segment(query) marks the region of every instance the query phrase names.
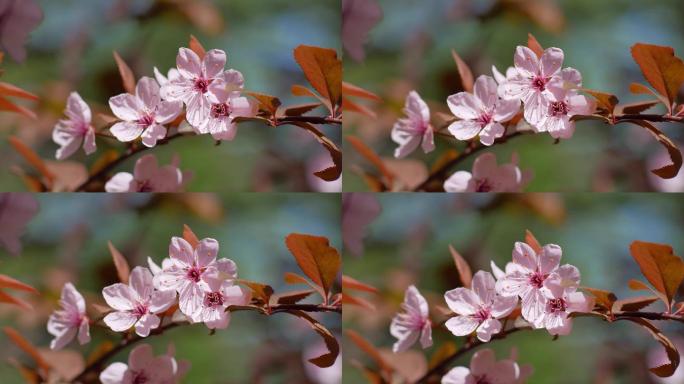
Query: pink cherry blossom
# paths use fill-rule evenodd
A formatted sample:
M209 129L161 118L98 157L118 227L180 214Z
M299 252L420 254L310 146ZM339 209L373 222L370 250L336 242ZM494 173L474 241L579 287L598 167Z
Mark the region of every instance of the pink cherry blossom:
M182 112L182 101L162 101L160 94L160 88L155 79L148 77L142 77L136 86L135 95L125 93L109 98L109 105L115 116L122 120L113 125L110 129L111 133L121 142L130 142L142 136L142 143L148 147L154 147L158 141L166 137L167 129L163 126L173 121Z
M2 193L0 196L0 246L6 249L10 254L17 255L21 253L22 247L20 239L25 230L28 223L37 213L39 209L39 204L33 195L28 193Z
M562 294L562 290L577 286L579 276L576 282L569 277L580 275L575 267L567 264L559 268L559 264L562 254L561 248L554 244L545 245L539 253L535 252L527 243L516 242L512 254L513 261L506 265L506 276L496 282L496 291L503 296L519 296L522 300L522 316L529 322L534 324L540 321L546 310L547 298Z
M237 117L251 117L256 115L256 105L252 100L239 96L244 84L244 81L241 73L234 70L227 70L218 78L222 81L215 81L209 87L208 98L211 104L209 116L202 121L200 125L196 127L196 131L201 134L211 134L214 139L219 140L233 140L237 132L237 124L233 121Z
M586 312L590 310L589 305L590 301L583 293L572 290L563 290L561 294L557 296L553 295L547 298L544 315L533 325L537 328L546 328L551 335L567 335L571 332L572 326L572 318L568 317L569 314L575 312Z
M196 316L198 311L202 310L208 280L219 278L225 280L237 278L237 267L232 260L225 258L217 259L219 244L215 239L207 238L201 240L195 250L184 238L173 237L169 248L170 264L163 264L163 270L158 274L154 276L154 284L159 290L176 291L180 294L179 307L182 313L190 317Z
M517 306L518 301L516 296L505 297L498 295L495 288L496 283L491 273L479 270L474 276L472 282L472 289L460 287L446 292L444 296L448 307L457 314L444 324L455 336L465 336L477 331L477 336L480 341L488 342L492 335L501 332L502 324L498 319L505 317Z
M497 83L491 76L480 75L475 82L473 93L461 92L448 97L447 103L452 113L459 119L451 124L448 128L450 133L460 140L469 140L479 135L480 143L489 146L493 144L496 138L503 137L506 128L500 123L510 120L518 113L520 106L519 101L499 99L497 92Z
M54 128L52 136L54 142L61 146L56 152L56 159L63 160L67 158L77 151L79 147L83 144L83 149L88 156L96 151L95 131L91 123L92 116L90 109L77 92L72 92L68 99L65 114L69 119L59 121Z
M147 344L143 344L134 348L129 355L128 360L128 365L118 362L109 365L99 376L100 381L104 384L135 384L139 383L160 384L171 384L180 382L189 369L190 365L188 361L177 361L171 353L154 357L154 352L151 346Z
M391 139L399 145L394 154L395 158L401 158L405 157L414 151L422 142L422 148L425 153L433 151L435 147L434 142L434 135L433 128L430 123L430 112L427 105L416 91L411 91L406 98L405 105L403 110L406 117L400 119L395 123L391 133Z
M236 285L230 280L224 280L212 278L208 278L204 287L204 296L202 301L201 308L191 319L194 323L202 322L210 329L224 329L228 327L230 320L230 312L225 309L232 305L248 305L251 299L251 294L247 291Z
M43 19L43 12L38 4L33 0L0 0L0 44L5 51L17 62L23 62L26 58L26 50L24 46L29 34L40 24Z
M120 172L113 176L105 185L105 192L180 192L191 177L190 173L181 171L178 167L179 162L178 157L174 156L171 164L159 167L158 162L155 156L150 154L142 156L136 162L133 174L126 172Z
M514 65L517 73L510 75L504 83L500 84L500 94L504 99L517 100L522 100L524 107L524 117L532 126L536 125L543 119L547 112L552 89L563 89L563 82L560 78L561 67L565 56L561 49L553 47L546 49L540 59L530 48L523 46L517 46L514 58Z
M54 350L59 350L63 348L73 340L78 334L78 340L81 345L88 343L91 339L89 331L89 320L86 314L85 301L83 297L75 288L71 282L64 284L59 302L61 309L55 311L49 318L47 325L48 332L55 337L50 344L50 348Z
M182 100L186 106L186 119L194 127L198 127L205 123L211 112L211 103L208 97L210 85L220 86L214 82L222 82L224 69L226 62L226 55L224 51L215 49L208 51L202 61L196 53L187 48L180 48L176 61L179 74L177 78L169 78L167 83L163 85L161 92L169 101Z
M393 346L393 351L396 353L406 351L415 343L420 340L421 345L424 349L432 346L431 324L427 302L415 286L412 285L406 289L404 300L401 306L403 312L398 313L393 319L391 323L390 330L391 335L398 339Z
M345 49L355 61L363 61L365 57L365 51L363 46L365 43L369 32L382 18L382 9L376 0L343 0L342 5L342 42Z
M443 185L446 192L521 192L524 187L528 184L532 176L530 171L522 171L518 166L517 156L514 154L510 163L497 165L496 156L492 153L486 153L477 157L473 164L472 173L465 171L458 171L448 178Z
M531 367L521 367L512 359L506 359L497 361L493 350L489 349L482 349L473 354L470 364L470 369L463 367L456 367L449 371L441 380L441 384L476 384L480 383L503 384L511 384L524 383L532 372Z
M163 312L175 302L176 294L172 291L158 291L153 288L153 276L149 269L142 267L135 267L130 275L129 284L117 283L103 288L103 295L107 304L115 310L105 316L103 320L108 327L117 332L123 332L135 326L136 334L142 337L147 337L152 329L156 329L160 324L160 318L156 315Z
M595 106L595 102L584 95L579 95L575 89L581 85L581 75L575 70L571 68L566 68L561 71L560 78L564 83L563 88L552 88L546 113L539 123L533 126L536 132L549 132L552 137L558 139L569 139L573 135L575 128L575 123L570 119L576 115L588 115L594 112Z
M163 100L167 100L167 96L164 92L165 90L164 86L170 81L178 79L180 76L180 72L175 68L170 68L165 77L155 66L153 70L155 78L160 87L160 95Z

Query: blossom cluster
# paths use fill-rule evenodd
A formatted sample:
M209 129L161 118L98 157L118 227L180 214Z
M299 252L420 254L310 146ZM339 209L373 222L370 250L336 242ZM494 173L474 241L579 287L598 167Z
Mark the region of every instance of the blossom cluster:
M497 361L493 350L489 349L483 349L473 354L470 364L470 368L462 367L456 367L450 370L441 380L441 384L461 384L484 383L497 383L520 384L525 383L527 379L532 373L532 368L529 366L520 366L516 361L514 354L509 358Z
M165 355L155 357L151 346L147 344L142 344L131 351L128 358L128 364L117 362L111 364L100 374L99 379L104 384L152 383L158 383L162 384L171 383L179 383L190 367L190 363L183 360L177 361L174 356L174 350L171 346Z
M568 335L572 326L571 312L588 312L592 305L589 299L579 291L580 273L576 267L568 264L560 265L562 251L558 245L549 244L537 249L523 242L515 242L511 260L502 271L492 262L492 272L478 271L473 276L470 288L462 287L447 291L444 295L445 302L454 315L443 324L454 336L468 336L474 334L480 342L486 343L505 328L503 320L520 314L529 327L536 329L546 329L551 335ZM395 353L406 350L419 340L423 348L432 346L431 325L427 301L413 285L406 290L402 311L395 316L389 331L397 340L393 349ZM462 368L450 372L442 383L480 382L465 380L468 375L482 376L484 372L469 372ZM520 373L519 368L514 369L509 361L491 372L507 376ZM488 367L496 367L493 356L486 356ZM519 307L521 312L514 312Z

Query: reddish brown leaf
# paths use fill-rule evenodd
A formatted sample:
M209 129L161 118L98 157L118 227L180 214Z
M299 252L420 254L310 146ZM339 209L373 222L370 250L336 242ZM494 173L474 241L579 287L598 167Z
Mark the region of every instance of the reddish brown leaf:
M14 85L4 82L0 82L0 94L7 96L17 97L31 100L36 101L38 100L38 96L37 96Z
M4 110L21 114L32 119L36 119L36 114L32 111L22 106L16 104L12 102L4 97L0 96L0 110Z
M306 276L310 278L313 282L322 287L325 295L324 298L326 299L341 267L341 259L337 250L329 245L329 240L325 237L294 233L287 236L285 240L286 245L294 257L297 263Z
M618 105L615 112L617 114L637 114L647 110L660 103L660 100L649 100L647 101L637 102Z
M135 86L136 84L135 77L131 69L119 55L115 50L113 54L121 77L124 90L128 93L133 94L135 93Z
M56 177L49 170L47 166L43 160L30 148L23 143L18 139L18 138L11 136L7 138L9 142L18 153L31 165L45 178L50 189Z
M668 102L668 110L671 110L674 101L684 80L684 62L679 58L674 55L674 51L671 47L637 43L631 47L632 56L641 69L642 73L651 86L659 93L667 98Z
M369 108L363 105L354 102L345 96L342 102L342 109L347 112L355 112L373 118L377 117L376 113Z
M669 137L668 137L661 131L651 123L643 120L623 120L623 122L629 122L641 126L645 128L664 146L668 153L672 162L672 163L657 169L651 170L651 172L664 179L670 179L676 177L683 164L683 160L681 152Z
M376 167L386 180L386 183L390 189L391 188L395 177L385 165L380 157L371 149L367 146L359 139L353 136L347 136L346 139L354 148L358 153Z
M392 374L393 369L389 363L384 359L379 350L368 341L356 332L352 330L346 330L345 332L348 337L356 344L359 349L365 353L376 363L383 373L384 377L388 377Z
M286 116L300 116L322 105L322 104L317 102L315 103L309 103L290 106L286 108L282 113Z
M309 82L319 94L329 100L333 109L341 103L342 71L342 63L335 50L303 45L301 45L294 49L294 55L295 59L302 69L306 77Z
M312 329L322 337L328 349L328 353L308 360L308 361L321 368L326 368L333 365L339 355L340 350L338 342L332 333L323 325L303 311L294 310L288 312L307 321L311 325Z
M449 250L454 261L456 268L458 272L460 281L464 287L469 288L471 287L472 277L472 272L468 264L464 258L460 255L450 243L449 246Z
M193 248L193 249L197 247L199 243L199 239L198 238L192 230L187 224L184 224L183 227L183 236L182 234L183 239L189 243Z
M595 304L599 306L608 311L612 310L614 304L617 300L617 296L612 292L604 290L594 288L586 287L582 287L582 289L588 292L595 297Z
M34 308L29 303L24 300L10 295L1 290L0 291L0 303L5 303L19 306L20 307L27 310L31 310Z
M253 92L247 92L247 94L257 100L259 104L259 110L266 112L270 116L275 116L278 107L282 104L279 98L274 96L261 93Z
M383 101L380 97L373 93L369 91L348 82L342 81L342 94L345 96L353 96L371 100L378 101Z
M543 48L536 38L530 33L528 33L528 38L527 45L540 59L543 54L544 50Z
M614 302L612 309L614 312L625 311L629 312L632 311L638 311L660 299L656 296L639 296L637 297L633 297L631 298L618 300Z
M680 363L680 355L673 343L653 324L647 320L640 318L629 317L631 318L619 318L619 320L624 320L633 322L640 325L650 333L665 349L670 363L664 364L660 366L648 368L650 371L660 377L668 377L673 375Z
M342 296L342 305L352 305L361 307L367 309L371 310L375 310L377 308L367 300L363 298L350 295L351 294L344 293Z
M117 273L119 280L123 283L127 285L130 273L130 268L127 261L124 257L113 245L110 240L108 242L108 247L114 263Z
M468 66L461 58L456 52L456 51L452 49L452 56L457 66L458 72L461 80L461 84L464 91L468 92L472 92L473 88L474 82L473 74Z
M342 173L342 151L328 138L312 124L304 122L293 122L292 124L304 129L315 137L320 144L328 151L334 164L330 167L320 171L314 172L314 175L326 181L333 181L338 179Z
M12 342L30 356L36 363L44 372L48 372L50 370L50 366L43 358L36 347L22 336L14 329L10 327L4 327L4 332Z
M615 95L599 91L583 88L582 91L594 97L597 101L597 109L598 109L608 115L612 115L614 112L614 110L619 101Z
M199 41L194 35L190 35L189 45L189 49L190 49L198 55L200 59L203 59L206 53L206 51L202 44Z
M313 290L303 290L297 291L289 292L277 295L276 302L279 304L295 304L306 298L316 291Z
M30 292L35 294L39 294L38 290L31 286L4 274L0 274L0 288L7 288L16 290L20 290Z
M525 243L529 245L536 253L540 253L542 249L541 245L534 235L530 230L526 230L525 239Z
M630 246L630 253L639 266L642 273L656 290L664 294L667 300L666 304L669 310L673 299L684 277L684 261L680 257L673 254L673 249L669 245L638 241L634 241Z
M373 293L378 293L378 289L372 286L365 283L359 281L349 276L342 275L342 289L348 289L368 292Z
M269 304L270 299L274 292L273 288L269 285L252 281L241 279L239 279L238 282L250 288L253 292L253 296L261 300L266 304Z

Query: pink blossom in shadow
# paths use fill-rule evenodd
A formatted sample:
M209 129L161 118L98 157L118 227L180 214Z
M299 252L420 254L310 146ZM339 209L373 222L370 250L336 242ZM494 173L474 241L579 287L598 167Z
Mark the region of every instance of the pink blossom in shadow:
M369 31L382 19L383 13L380 6L376 0L342 0L342 42L345 49L354 60L359 61L363 61L365 57L364 45L367 39Z
M25 230L27 224L37 213L39 209L39 205L36 199L31 194L25 193L2 193L0 196L0 246L6 249L10 254L17 255L21 253L22 247L20 239Z
M342 234L344 247L352 254L356 256L361 256L364 251L363 239L366 235L368 225L379 216L382 209L380 204L373 194L357 193L344 193L342 196Z
M446 192L520 192L528 183L532 177L531 171L522 171L518 166L517 156L514 154L511 163L497 165L496 156L492 153L486 153L477 157L473 164L472 173L467 171L457 171L446 180L444 184L444 188Z
M24 46L30 33L43 21L43 12L37 3L33 0L0 0L0 44L5 51L17 62L23 62L26 58L26 50Z
M133 384L140 383L163 384L168 384L181 382L181 380L190 368L190 363L186 361L177 361L171 352L164 355L154 356L154 352L151 346L147 344L143 344L134 348L130 353L128 359L128 365L120 362L117 362L110 365L100 374L99 379L104 384Z
M105 185L105 192L177 192L182 191L185 185L191 177L190 173L181 171L178 167L179 161L176 155L173 159L171 164L159 167L158 162L155 156L150 154L141 157L136 162L133 174L126 172L120 172L113 176Z
M95 132L94 128L91 123L92 117L91 111L89 107L83 100L78 93L72 92L67 101L67 105L64 113L69 118L60 120L55 126L52 135L53 141L61 147L56 152L56 159L63 160L75 153L81 145L88 156L96 151Z
M527 366L520 367L513 359L506 359L497 361L493 350L489 349L483 349L474 353L471 359L470 368L462 367L456 367L450 370L441 380L441 384L469 384L486 383L515 384L524 383L532 373L531 367Z
M83 297L75 288L71 282L65 284L62 290L59 303L61 308L50 315L47 325L48 332L55 337L50 344L50 348L54 350L59 350L63 348L73 340L78 334L78 340L81 345L88 343L91 339L89 331L89 320L86 313L85 301Z

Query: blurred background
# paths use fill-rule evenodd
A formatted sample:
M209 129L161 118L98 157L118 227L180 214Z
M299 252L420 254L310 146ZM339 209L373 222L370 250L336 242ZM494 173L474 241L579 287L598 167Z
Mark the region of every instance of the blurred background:
M18 64L6 55L3 65L5 73L1 79L39 95L39 103L23 103L38 115L37 121L16 114L0 113L0 185L4 191L26 190L20 179L8 171L11 165L24 164L4 139L9 135L17 135L44 158L53 160L56 147L50 136L55 123L61 117L68 94L77 90L95 112L111 113L107 104L109 97L124 92L112 52L117 50L138 76L152 76L155 65L164 75L174 66L179 47L187 46L190 34L195 35L207 49L217 48L227 51L227 67L241 71L245 79L245 89L278 96L286 106L314 101L291 96L290 87L294 84L308 84L293 58L292 49L301 44L341 49L339 25L340 15L339 2L334 0L298 2L273 0L266 3L247 0L36 0L45 15L43 21L30 35L27 46L27 60ZM194 171L194 178L187 186L188 191L223 191L267 190L280 191L339 190L341 183L324 183L310 174L333 164L326 150L306 132L296 127L284 126L276 130L257 123L240 124L237 139L216 146L209 136L194 137L154 148L161 164L168 164L175 153L181 156L181 168ZM77 161L90 166L96 161L97 154L87 157L80 151L68 161ZM98 155L114 146L120 149L122 144L98 138ZM339 143L339 127L321 127L327 136ZM116 169L132 172L135 158ZM312 113L325 113L320 109Z
M576 68L582 73L584 87L614 93L622 102L645 101L647 96L630 94L628 88L631 82L645 82L639 69L630 56L630 46L637 42L672 46L679 57L684 57L684 29L681 20L684 15L684 2L673 0L652 2L623 0L434 0L426 1L404 0L374 0L366 3L378 3L382 12L370 6L357 10L354 25L368 32L367 37L350 36L344 46L358 47L365 38L365 60L354 60L349 54L345 58L345 80L362 86L379 94L385 102L368 105L378 114L376 119L349 113L345 117L345 133L358 136L382 156L390 158L396 146L390 139L391 127L400 116L406 94L414 88L428 103L432 112L449 112L445 98L461 90L459 77L450 50L455 49L471 68L474 76L491 75L492 64L502 72L512 64L515 46L526 44L528 32L534 34L544 47L557 46L565 51L564 65ZM591 121L581 121L572 139L556 145L548 134L519 138L494 149L499 162L508 162L513 151L519 153L521 168L533 170L534 178L525 191L684 191L684 172L676 180L664 181L651 177L649 170L667 163L668 159L664 149L642 128L622 124L614 128ZM418 150L399 166L399 173L427 173L420 163L430 165L449 148L454 148L453 142L436 137L437 150L427 155ZM349 145L345 145L345 191L364 191L368 188L353 166L369 166ZM665 133L682 147L684 135L678 125L660 125ZM471 171L472 159L458 168ZM656 107L648 112L663 113L664 108ZM374 15L370 19L357 15Z
M294 194L272 194L268 196L252 194L212 195L208 194L158 195L141 194L115 196L81 195L37 195L39 210L29 223L22 239L23 251L16 257L10 256L0 247L0 272L32 285L40 291L40 296L15 294L31 302L35 310L29 311L0 303L0 327L12 326L38 346L47 348L51 339L46 330L47 318L57 304L63 284L71 280L88 302L104 304L100 289L118 280L107 246L108 239L125 255L131 267L145 265L148 256L158 263L167 256L171 236L181 236L183 224L188 224L199 237L214 237L220 242L219 257L227 257L237 262L240 278L271 284L277 293L305 288L283 284L283 272L300 272L284 243L285 235L294 232L314 234L328 237L335 248L341 248L339 223L340 197L322 194L304 197ZM190 383L305 383L332 384L340 382L342 364L323 370L305 362L304 356L311 358L324 353L321 339L307 323L288 315L267 317L250 312L233 313L230 326L210 336L207 328L199 325L179 328L146 340L161 355L170 343L176 346L176 358L189 360L192 366L184 381ZM12 358L29 363L27 355L10 343L3 332L0 336L0 383L22 383L20 374L7 360ZM66 348L88 356L103 340L118 340L113 333L104 329L91 327L92 342L82 347L75 343ZM339 315L312 314L335 334L342 332ZM127 361L129 349L109 361ZM0 224L3 229L7 226L6 217ZM303 301L316 303L313 297Z
M629 252L629 244L635 240L672 244L676 255L684 255L684 198L675 194L568 194L513 194L489 195L466 194L458 196L423 194L375 194L382 211L375 220L359 219L367 225L364 255L352 256L345 247L344 273L379 288L379 295L363 295L376 306L375 312L354 306L344 306L343 328L355 330L392 356L390 351L395 340L389 333L389 322L399 309L406 288L414 283L430 304L432 319L441 318L436 306L445 306L443 293L460 285L458 275L448 248L450 243L466 259L474 273L481 269L490 271L490 259L502 268L510 261L514 242L524 241L525 229L530 229L542 244L556 243L564 250L561 262L574 265L581 271L581 285L613 291L620 298L640 296L647 293L630 291L626 283L633 278L645 281ZM657 381L646 370L655 363L647 361L663 350L650 334L630 324L608 324L593 318L574 319L572 335L554 341L547 331L522 332L488 345L495 350L499 359L507 358L512 348L517 348L519 364L530 364L535 368L530 383L684 383L684 369L680 369L670 381ZM391 361L414 375L445 342L455 342L458 347L463 341L442 328L433 329L434 346L423 352L416 344L407 355L393 357ZM366 382L351 361L356 360L373 365L349 338L345 338L344 383ZM682 345L681 325L659 323L663 330L677 344ZM471 353L456 361L455 365L469 366ZM662 311L663 305L653 304L645 310Z

